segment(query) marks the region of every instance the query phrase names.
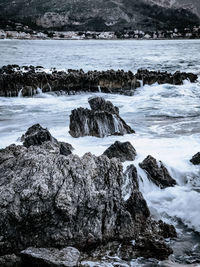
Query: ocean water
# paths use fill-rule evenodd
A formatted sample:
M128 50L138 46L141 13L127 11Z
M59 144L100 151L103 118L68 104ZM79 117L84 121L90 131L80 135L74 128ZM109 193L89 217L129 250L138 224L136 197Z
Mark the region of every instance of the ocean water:
M35 123L39 123L50 130L51 134L59 140L71 143L75 149L74 153L80 156L89 151L97 155L101 155L107 147L117 140L122 141L130 141L137 151L136 161L124 163L124 168L132 163L136 166L141 179L140 188L149 206L153 217L174 224L178 233L178 238L171 241L167 240L175 251L168 261L159 262L154 259L134 259L130 262L125 262L117 258L105 259L98 263L88 262L89 266L144 266L148 267L163 266L200 266L200 167L192 165L189 161L194 154L200 151L200 80L196 83L192 84L186 80L182 86L176 86L167 84L161 85L144 86L137 89L134 96L126 96L100 93L69 96L58 96L48 93L40 93L33 97L15 98L0 98L0 149L12 143L20 143L20 137L27 129ZM88 70L99 69L122 69L135 71L139 68L159 69L173 72L177 70L194 72L200 75L200 41L196 40L160 41L35 41L1 40L0 45L0 65L12 64L27 65L41 65L47 68L55 67L59 69L66 69L70 68ZM79 107L89 107L87 99L93 95L100 95L119 107L121 116L137 133L118 137L114 136L103 138L88 137L72 138L69 134L69 116L72 109ZM149 154L162 161L179 185L161 190L148 180L145 173L138 165Z

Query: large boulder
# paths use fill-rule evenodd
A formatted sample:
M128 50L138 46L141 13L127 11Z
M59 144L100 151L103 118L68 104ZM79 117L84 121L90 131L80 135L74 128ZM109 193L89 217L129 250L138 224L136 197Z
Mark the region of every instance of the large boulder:
M134 133L134 131L131 127L127 125L125 121L119 116L119 112L118 108L113 105L110 101L106 101L100 97L89 98L89 103L92 109L92 110L81 108L76 109L71 111L70 120L70 129L69 133L74 137L89 136L103 137L111 135L122 135L127 134Z
M105 155L110 159L115 157L119 159L120 159L121 162L129 161L133 161L135 159L136 155L136 151L130 142L121 142L117 141L109 147L104 151L103 155Z
M40 124L36 124L32 126L31 126L21 138L22 142L23 140L23 145L28 148L28 147L33 146L37 146L41 145L45 143L51 143L51 144L54 148L58 148L60 152L60 154L67 156L71 154L73 149L73 148L70 144L63 142L58 142L56 138L52 137L52 136L48 130L49 129L43 128Z
M4 149L0 150L0 234L1 238L0 247L0 255L16 253L29 247L49 248L64 248L68 246L73 246L83 251L93 250L102 244L109 242L129 242L134 239L140 244L140 239L148 235L157 243L157 239L166 248L165 259L172 251L164 242L159 225L151 219L147 205L138 187L137 172L134 166L129 167L124 175L122 166L118 159L109 159L105 156L97 157L89 153L85 154L82 158L72 154L67 156L61 155L59 150L52 148L53 144L49 141L39 145L27 147L13 145ZM140 248L134 252L140 253Z
M22 262L22 267L28 267L26 266L33 267L73 267L78 266L78 262L80 257L80 252L75 248L71 247L67 247L60 250L53 248L37 248L31 247L21 252Z
M191 160L190 158L190 162L194 164L195 165L199 165L200 163L200 152L196 153L192 158Z
M160 160L158 163L157 160L151 156L149 155L144 159L142 163L139 164L139 166L147 172L147 175L150 180L158 186L163 189L167 187L173 186L176 185L176 181L171 177L167 169Z

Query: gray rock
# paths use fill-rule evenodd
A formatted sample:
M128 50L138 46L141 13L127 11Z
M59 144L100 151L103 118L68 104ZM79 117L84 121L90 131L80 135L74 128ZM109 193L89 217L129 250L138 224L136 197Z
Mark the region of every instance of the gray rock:
M133 240L145 239L145 235L150 235L153 243L153 239L158 248L161 243L165 251L165 257L169 256L171 250L162 239L158 245L157 240L162 238L164 226L161 230L159 224L151 219L148 207L139 189L137 171L133 165L129 166L124 174L120 160L115 158L111 159L104 155L97 157L87 152L82 158L72 154L67 157L60 154L60 147L52 141L46 141L40 145L32 145L28 147L12 145L0 151L0 250L0 255L16 253L29 247L50 248L65 248L71 245L83 251L90 251L102 246L109 242L129 242ZM36 253L36 258L44 261L59 259L63 251L53 250L53 254L47 249L32 250L23 257L32 257ZM139 254L140 250L134 252Z
M8 255L0 256L0 266L3 267L21 267L21 258L15 255L15 254L12 254Z
M46 146L33 146L23 149L19 146L14 149L20 151L1 163L0 184L0 231L4 242L10 242L10 247L23 249L29 246L46 247L74 245L81 247L86 247L89 239L91 243L91 234L93 237L93 243L98 243L104 240L111 239L122 239L128 236L132 238L139 233L139 228L135 227L136 222L131 218L131 214L126 210L122 195L123 172L121 164L115 159L110 160L104 156L96 157L90 154L86 154L81 158L75 155L69 155L67 158L59 154L57 150L52 150L47 141ZM0 151L0 158L2 153L10 152L10 146L3 151ZM3 246L0 251L4 249Z
M110 101L106 101L103 99L98 97L96 98L89 99L89 102L92 108L92 110L80 108L73 110L70 116L70 129L69 133L74 137L89 136L103 137L111 135L122 135L127 134L134 133L134 129L133 131L118 114L119 112L117 108L113 106ZM101 107L100 103L104 103ZM105 108L105 110L101 109Z
M60 154L63 155L67 156L71 154L73 149L73 148L70 144L63 142L58 142L56 138L52 137L52 136L48 130L49 129L41 128L43 127L39 124L34 124L36 125L31 126L27 131L21 138L22 142L23 140L23 145L26 147L44 145L46 142L51 143L50 146L52 146L52 150L56 148L60 150Z
M56 142L54 138L53 138L48 130L43 128L38 124L34 124L36 125L31 126L27 131L22 137L21 140L23 141L23 145L28 148L29 147L33 145L40 145L47 141L54 141Z
M76 248L72 247L67 247L60 250L53 248L37 248L31 247L21 252L22 262L22 266L27 266L32 267L36 266L37 267L73 267L78 265L79 257L80 257L80 253Z
M176 185L176 181L171 177L167 169L160 160L158 164L156 160L156 159L149 155L148 157L143 160L143 162L139 164L140 167L146 171L149 179L158 186L163 189L167 187L173 186Z
M120 159L121 162L129 161L133 161L135 159L136 155L136 151L133 146L132 146L130 142L126 142L122 143L118 141L117 141L109 147L104 151L103 155L105 155L109 158L113 158L115 157L119 159Z

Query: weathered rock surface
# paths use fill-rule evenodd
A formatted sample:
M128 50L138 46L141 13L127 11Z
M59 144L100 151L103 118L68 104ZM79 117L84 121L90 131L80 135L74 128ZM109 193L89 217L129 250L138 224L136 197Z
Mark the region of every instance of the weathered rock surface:
M15 254L12 254L8 255L0 256L0 266L3 267L19 267L23 266L21 264L21 258L15 255Z
M126 123L119 115L119 109L113 105L110 101L106 101L101 97L95 97L89 99L89 103L92 107L92 111L86 108L79 108L72 111L70 117L70 127L69 125L70 130L69 132L73 137L90 136L103 137L111 135L121 135L134 133L134 130L129 126Z
M12 145L0 151L0 234L1 238L0 247L0 255L16 253L29 247L47 248L52 247L61 249L71 245L83 251L92 250L109 242L130 242L130 240L139 240L150 234L158 253L160 243L165 248L164 259L173 251L164 243L162 231L158 223L152 220L145 200L138 189L137 172L133 165L127 169L128 174L124 175L121 163L116 159L109 159L105 156L97 157L88 153L81 158L72 154L67 156L61 155L59 150L53 148L53 143L48 141L41 144L28 147ZM138 249L133 249L134 253L139 255L141 246L138 245ZM129 196L124 198L126 189ZM149 256L152 248L149 248Z
M146 69L141 69L137 71L136 75L135 75L137 79L142 80L144 85L146 84L150 85L155 83L162 84L169 83L167 84L182 85L184 80L188 80L193 83L194 82L198 79L198 76L196 74L190 73L180 72L178 71L173 74L166 72L154 71L150 71Z
M136 155L136 151L133 146L132 146L130 142L126 142L122 143L122 142L117 141L109 147L104 151L103 155L105 155L110 159L115 157L119 159L120 159L121 162L129 161L133 161L135 159Z
M128 95L133 95L136 88L140 87L140 80L143 80L144 84L152 84L156 82L160 84L166 83L175 84L182 84L184 79L189 79L192 83L198 79L197 75L190 73L183 73L177 72L172 74L165 72L143 70L139 70L135 76L131 71L126 72L122 70L92 71L85 72L82 70L76 70L58 71L54 69L50 73L46 73L42 67L26 66L20 67L17 65L7 65L0 68L0 96L18 96L19 94L22 96L31 96L38 93L38 88L42 89L43 92L64 92L67 94L77 94L81 92L96 92L101 91L107 93L116 93Z
M192 158L191 160L190 158L190 162L194 164L195 165L199 165L200 163L200 152L196 153Z
M107 101L102 97L90 97L88 100L88 102L92 110L97 111L105 111L110 113L113 114L119 115L119 108L113 105L112 102L108 101Z
M0 96L18 96L20 91L21 96L31 96L37 93L37 88L41 88L43 92L58 91L63 91L67 94L77 94L81 92L96 92L100 91L108 93L130 94L132 95L135 89L140 86L140 84L135 77L135 76L131 71L127 72L120 70L116 71L112 70L102 71L91 71L85 72L82 70L74 70L60 71L52 70L52 73L47 73L41 68L36 68L32 66L28 67L25 66L21 68L17 65L9 65L1 68L0 71Z
M73 149L73 148L70 144L63 142L58 142L50 133L47 129L43 128L38 124L34 124L36 125L31 126L27 131L21 138L22 142L23 140L23 145L28 148L28 147L33 146L38 146L43 144L47 142L51 143L53 149L59 149L60 153L61 154L67 156L71 154Z
M80 257L80 252L75 248L71 247L67 247L60 250L53 248L37 248L31 247L21 252L22 262L22 267L28 267L26 266L33 267L73 267L78 266L78 262Z
M156 159L149 155L149 156L146 157L143 162L138 165L147 172L147 175L150 180L158 186L163 189L167 187L168 187L176 185L176 181L171 177L168 171L161 161L158 163Z

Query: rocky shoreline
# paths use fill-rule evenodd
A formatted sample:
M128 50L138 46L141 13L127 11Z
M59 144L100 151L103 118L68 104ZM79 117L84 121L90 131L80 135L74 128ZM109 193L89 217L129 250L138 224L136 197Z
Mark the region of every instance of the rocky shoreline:
M48 72L41 66L33 67L35 66L29 66L7 65L0 68L0 96L5 97L28 96L33 96L42 90L42 92L56 92L59 94L77 94L83 92L98 92L122 94L129 95L133 95L136 88L140 87L142 85L151 85L154 83L163 84L167 83L177 85L182 85L184 80L189 80L190 82L194 82L198 79L197 75L192 73L178 72L178 71L173 74L165 72L144 70L138 70L136 74L135 74L130 71L127 72L123 70L91 71L85 72L82 70L75 70L61 71L54 69Z
M36 124L29 128L25 134L21 137L22 145L12 145L0 150L0 246L0 266L85 266L84 261L91 260L95 261L104 256L116 256L128 261L136 257L153 258L160 260L166 259L173 251L165 242L165 238L176 238L177 234L174 226L167 224L162 221L155 221L151 216L148 206L139 189L139 177L136 167L132 164L123 170L122 162L134 160L137 153L132 145L128 142L122 143L116 142L107 149L102 155L97 157L88 152L82 157L73 154L73 148L70 144L56 140L49 131ZM149 179L162 189L176 184L175 180L171 177L162 163L157 163L156 159L149 156L140 165L147 173ZM98 97L89 100L92 111L98 116L91 119L98 124L99 112L104 113L104 116L119 115L119 109L110 102ZM103 126L107 127L106 136L115 134L109 126L109 122ZM89 123L87 134L92 134L92 123Z

